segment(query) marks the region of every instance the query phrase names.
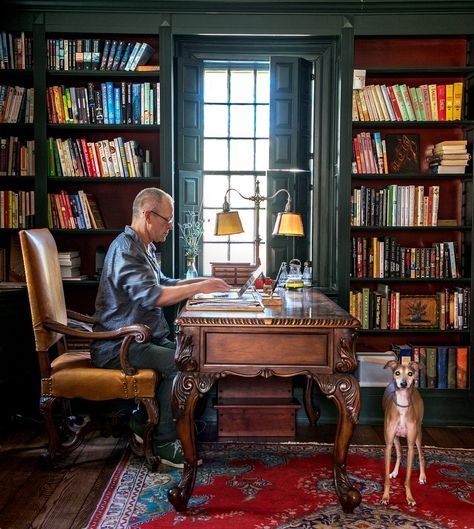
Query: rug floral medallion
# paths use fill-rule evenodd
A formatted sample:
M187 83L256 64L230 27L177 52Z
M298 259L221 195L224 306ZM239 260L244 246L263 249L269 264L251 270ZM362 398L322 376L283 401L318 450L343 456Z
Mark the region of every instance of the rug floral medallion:
M352 446L348 455L347 466L350 480L362 492L363 502L352 514L344 514L335 495L332 472L332 445L312 443L266 443L256 444L234 443L203 443L199 452L205 462L198 470L195 488L186 513L177 513L167 500L167 491L180 479L181 471L161 466L156 473L149 472L143 461L126 452L118 465L86 529L202 529L303 529L324 528L383 529L387 528L414 529L474 529L474 450L424 448L428 484L418 485L418 466L412 474L412 493L418 505L410 507L406 504L403 484L406 468L404 459L398 477L392 480L390 505L380 505L383 490L384 446Z

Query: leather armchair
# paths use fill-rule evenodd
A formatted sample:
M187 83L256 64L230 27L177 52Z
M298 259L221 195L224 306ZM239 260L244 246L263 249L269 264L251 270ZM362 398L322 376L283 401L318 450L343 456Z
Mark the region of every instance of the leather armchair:
M155 468L160 460L152 454L152 432L158 422L159 414L155 393L158 377L155 371L148 369L137 370L128 363L128 349L132 340L142 343L150 340L150 331L145 325L136 324L105 332L93 332L68 325L68 317L88 324L93 323L93 318L66 309L57 248L54 239L48 229L20 230L20 237L37 354L39 362L41 382L40 411L45 421L48 435L48 459L52 462L55 457L69 452L80 445L86 433L94 428L93 421L86 419L80 426L65 420L68 436L66 440L61 439L53 417L53 407L59 402L63 403L64 409L68 409L70 399L83 399L91 401L99 401L115 399L131 399L143 403L148 415L143 436L143 443L138 442L131 432L129 437L132 450L138 455L145 456L148 466ZM89 345L95 340L123 338L120 354L121 370L95 368L91 365ZM68 340L73 344L68 348Z

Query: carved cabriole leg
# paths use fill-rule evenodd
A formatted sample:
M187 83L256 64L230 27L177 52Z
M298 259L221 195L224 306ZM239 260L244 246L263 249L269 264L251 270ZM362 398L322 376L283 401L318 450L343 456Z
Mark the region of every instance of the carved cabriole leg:
M313 388L314 382L312 377L308 376L305 390L304 399L304 406L307 417L311 426L316 426L318 420L320 416L320 410L319 406L314 407L313 402Z
M58 437L56 428L54 423L53 416L53 407L57 400L55 397L46 397L42 396L40 400L40 412L42 415L47 429L48 437L48 450L47 455L48 459L52 462L56 455L58 451Z
M183 448L185 461L181 479L179 484L174 486L168 493L168 498L170 502L178 512L186 510L188 502L194 488L197 468L197 453L194 423L194 412L198 399L206 394L220 375L216 374L201 374L194 372L179 372L173 383L172 398L173 414L177 421L176 429Z
M153 471L158 467L160 461L158 457L153 454L153 432L159 421L159 411L156 400L153 398L141 398L137 399L144 404L147 412L147 422L144 429L143 440L143 444L137 442L133 433L130 434L130 445L133 451L136 455L145 457L147 466Z
M333 374L327 375L319 374L314 376L322 392L330 399L335 401L338 410L339 416L333 455L335 488L344 512L351 513L361 502L361 493L353 487L347 475L346 468L346 456L355 426L358 421L360 409L360 390L358 382L352 375L344 374Z

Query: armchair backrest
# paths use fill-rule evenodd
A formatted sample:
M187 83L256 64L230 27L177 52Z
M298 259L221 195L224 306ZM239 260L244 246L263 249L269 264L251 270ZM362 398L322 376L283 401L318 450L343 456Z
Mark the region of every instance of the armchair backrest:
M38 352L47 350L62 338L62 335L44 328L43 323L47 319L56 321L63 324L67 324L67 315L57 247L53 237L48 229L32 229L19 232L26 277L27 287L31 311L36 347Z

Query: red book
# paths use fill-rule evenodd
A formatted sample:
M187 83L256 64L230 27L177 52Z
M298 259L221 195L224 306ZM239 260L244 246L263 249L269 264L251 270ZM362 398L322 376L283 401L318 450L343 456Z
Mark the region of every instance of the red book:
M77 227L76 224L74 216L73 216L71 208L69 199L69 195L63 190L61 190L60 195L60 197L61 201L65 208L65 212L67 216L67 221L68 225L71 229L75 229Z
M392 86L387 86L387 89L389 94L393 109L395 113L397 121L403 121L401 113L394 93L393 88Z
M361 174L364 172L362 167L360 151L359 146L359 142L357 137L354 137L353 140L354 149L356 162L357 168L358 173Z
M437 100L438 116L438 120L441 121L446 121L446 85L437 85Z
M87 143L85 138L81 138L80 143L81 141L81 147L87 170L87 176L94 176L88 148Z

